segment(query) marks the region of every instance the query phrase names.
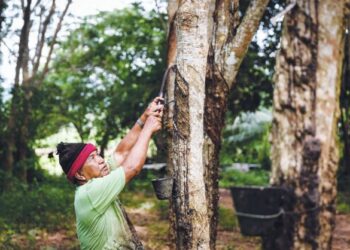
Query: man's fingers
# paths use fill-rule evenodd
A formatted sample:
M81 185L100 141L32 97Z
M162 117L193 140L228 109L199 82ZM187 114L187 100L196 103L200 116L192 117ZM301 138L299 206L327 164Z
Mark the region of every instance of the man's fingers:
M156 103L160 101L164 101L164 99L165 98L161 97L157 96L159 97L154 98L153 102L157 102Z
M156 113L153 115L151 115L160 120L162 119L162 114L160 113Z
M151 112L159 112L163 111L164 107L163 105L157 105L157 107Z

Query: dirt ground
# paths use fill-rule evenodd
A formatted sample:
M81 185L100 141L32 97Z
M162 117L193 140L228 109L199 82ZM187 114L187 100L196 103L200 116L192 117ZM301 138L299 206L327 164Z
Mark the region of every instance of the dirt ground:
M333 235L332 250L350 250L350 214L336 214L336 227ZM218 232L218 249L227 249L226 246L237 239L242 239L242 236L236 236L240 234L238 230L234 230L233 232ZM241 240L234 243L234 249L245 250L259 249L259 240L255 238L255 241L249 238L252 237L246 237ZM221 206L232 209L233 211L233 202L229 191L224 189L220 189L220 198L219 202ZM223 246L223 248L220 247Z
M241 235L238 228L229 231L227 230L223 230L219 228L218 230L217 243L217 249L220 250L256 250L260 249L260 237L245 237ZM338 214L336 217L336 226L335 231L333 235L333 239L332 250L350 250L350 214ZM170 241L165 237L158 239L165 245L161 245L155 246L149 245L149 242L153 242L153 241L147 231L147 222L144 221L144 225L142 227L138 226L137 221L141 221L139 213L135 213L131 211L130 216L136 218L132 220L135 221L136 229L139 233L142 240L144 242L147 249L159 249L165 250L172 249L165 243ZM229 190L220 189L220 198L219 203L222 207L233 210L233 204ZM150 223L154 223L156 217L150 216Z
M129 212L132 219L135 223L138 232L147 249L171 250L171 247L166 243L170 241L167 235L160 236L154 235L150 235L150 233L147 229L150 223L157 221L157 217L153 215L146 216L140 211L133 210ZM218 230L217 241L217 250L260 250L260 237L245 237L241 235L238 228L231 230L222 230L219 226ZM336 217L336 228L333 236L334 236L332 247L333 250L350 250L350 214L338 214ZM222 207L233 210L233 202L229 191L224 189L220 189L220 198L219 203ZM159 242L159 245L154 245L154 242ZM158 237L158 241L154 240Z
M166 219L161 219L159 214L143 208L138 209L127 209L130 217L133 222L136 229L147 250L171 250L169 243L172 241L167 233L169 225ZM63 230L54 233L50 233L39 231L35 231L28 233L32 236L32 240L28 242L27 238L17 234L13 239L17 246L24 246L17 248L0 246L0 249L62 249L66 250L79 249L79 245L74 232L67 232ZM260 249L260 237L243 237L240 233L238 227L230 230L224 230L219 227L217 238L217 250L256 250ZM338 214L336 217L336 227L334 235L332 250L345 250L350 249L350 214ZM220 189L220 206L233 211L233 205L229 190Z

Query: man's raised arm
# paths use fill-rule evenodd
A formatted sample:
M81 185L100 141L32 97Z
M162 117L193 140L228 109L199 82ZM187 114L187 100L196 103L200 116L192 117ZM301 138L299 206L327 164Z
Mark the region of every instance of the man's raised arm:
M138 139L141 133L143 126L143 124L145 124L147 120L150 116L159 116L159 111L163 110L163 105L158 103L163 102L163 98L159 97L156 97L144 112L132 128L117 146L115 150L115 158L117 162L119 165L123 163L134 146Z

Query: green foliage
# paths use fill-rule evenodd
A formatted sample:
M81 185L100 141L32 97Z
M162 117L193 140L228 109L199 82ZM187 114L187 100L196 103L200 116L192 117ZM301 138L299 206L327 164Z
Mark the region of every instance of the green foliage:
M344 154L344 145L341 143L339 143L340 158L339 163L339 168L337 172L337 187L338 191L343 192L350 190L350 176L349 172L350 172L348 169L350 167L344 163L346 163L346 157Z
M0 125L0 159L2 159L2 155L4 154L5 146L4 142L5 143L4 139L6 130L6 125L7 119L6 121L7 106L3 99L3 93L4 89L0 86ZM1 83L1 78L0 81Z
M81 139L85 140L93 136L99 145L105 146L111 138L116 138L123 131L132 125L151 99L156 95L160 87L159 83L164 69L165 47L165 33L159 19L165 17L153 12L145 13L137 4L131 8L108 13L102 13L88 18L62 42L54 60L54 71L47 77L47 83L58 87L62 93L56 97L59 99L60 115L66 117L66 120L74 125L80 135Z
M231 231L238 226L238 223L237 218L234 214L233 210L219 206L218 215L219 215L219 219L218 224L219 222L219 227L223 229L224 230Z
M170 205L168 200L157 200L155 203L154 210L159 214L160 218L164 220L168 220L169 216L169 207Z
M350 51L350 36L349 32L345 32L345 47L344 51L345 53L343 63L343 68L342 81L340 95L340 106L341 112L340 117L339 128L338 133L341 140L338 144L340 147L340 161L338 173L338 188L341 190L349 190L350 186ZM350 22L348 18L347 25L347 29L350 30Z
M244 172L236 170L226 170L228 171L223 171L220 173L220 177L219 186L223 188L228 188L232 186L267 186L269 182L269 172L264 170L252 170L248 172Z
M264 169L269 169L271 164L269 157L270 146L268 142L270 122L261 123L254 118L254 112L262 112L272 109L273 79L276 53L281 33L281 22L274 26L271 23L271 18L279 12L285 4L284 1L276 0L271 0L262 19L262 23L259 29L260 35L260 39L263 37L262 41L258 41L258 36L255 36L243 61L237 76L236 83L230 93L228 103L228 111L226 120L228 125L223 134L223 145L220 154L220 162L223 164L230 164L234 162L240 162L257 163L261 164ZM243 16L251 1L240 1L240 10ZM231 126L234 120L235 127Z
M7 1L8 0L1 0L0 3L0 40L2 43L2 39L5 37L6 33L7 32L4 32L5 25L4 24L6 20L5 13L6 10L8 6ZM0 65L2 61L2 52L0 49ZM1 75L0 77L0 82L1 80Z
M236 83L232 89L229 97L228 110L234 118L242 112L253 112L260 108L270 108L272 105L273 80L276 52L278 48L282 28L279 22L275 27L271 23L271 18L279 12L284 4L284 1L276 0L271 0L262 19L262 23L259 28L260 40L262 36L262 41L258 41L258 36L256 35L250 45L247 53L241 65L236 79ZM244 13L252 1L240 1L240 8L242 13Z
M342 192L344 193L338 192L337 199L337 212L344 213L350 214L350 197L349 192Z
M272 117L270 111L264 109L254 113L246 112L248 113L243 113L235 119L231 125L227 125L223 134L223 142L222 149L220 153L220 160L221 164L231 164L236 162L261 164L263 169L270 169L270 165L271 165L269 157L270 149L269 137L270 125Z
M74 187L70 186L64 177L45 176L46 181L41 183L35 182L30 185L24 184L17 181L13 180L11 189L0 194L0 231L4 230L4 232L14 231L19 232L26 231L33 228L44 228L48 230L55 230L59 228L69 228L73 226L74 222L74 213L72 204L74 199Z

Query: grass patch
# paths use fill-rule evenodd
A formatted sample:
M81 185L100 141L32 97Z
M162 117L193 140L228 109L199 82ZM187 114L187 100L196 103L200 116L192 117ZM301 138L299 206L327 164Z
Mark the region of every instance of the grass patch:
M30 185L25 185L21 183L14 183L11 189L0 194L0 231L5 230L13 230L16 232L25 232L34 228L44 228L49 231L53 231L59 229L70 229L75 220L73 204L74 198L74 187L68 183L64 177L48 177L44 182L38 183L34 183Z
M124 206L132 208L139 208L142 204L152 198L147 195L144 192L132 191L125 189L127 190L122 191L119 196L121 202Z
M157 213L159 216L161 220L168 220L169 216L169 201L165 200L157 200L155 201L155 205L152 209L152 211Z
M350 193L346 192L339 192L337 196L337 212L341 213L348 214L350 213Z
M75 187L67 182L65 177L61 177L46 175L40 182L36 181L30 184L24 184L14 179L12 180L12 184L9 190L0 193L0 246L8 246L8 249L35 249L37 240L47 237L48 234L62 230L66 233L74 232L75 239L75 219L73 203L74 199L74 193ZM20 246L26 246L27 243L28 247L20 248Z
M237 218L234 214L232 209L230 209L219 206L218 215L219 213L219 227L227 231L234 231L232 230L238 226L238 224Z
M232 186L267 186L269 183L269 172L264 170L252 170L248 172L244 172L236 170L231 170L227 171L223 171L220 173L220 177L219 186L222 188L228 188Z
M165 245L169 244L169 225L168 221L165 221L159 220L157 221L156 221L148 227L149 237L149 238L153 240L147 242L147 248L152 249L162 249Z

